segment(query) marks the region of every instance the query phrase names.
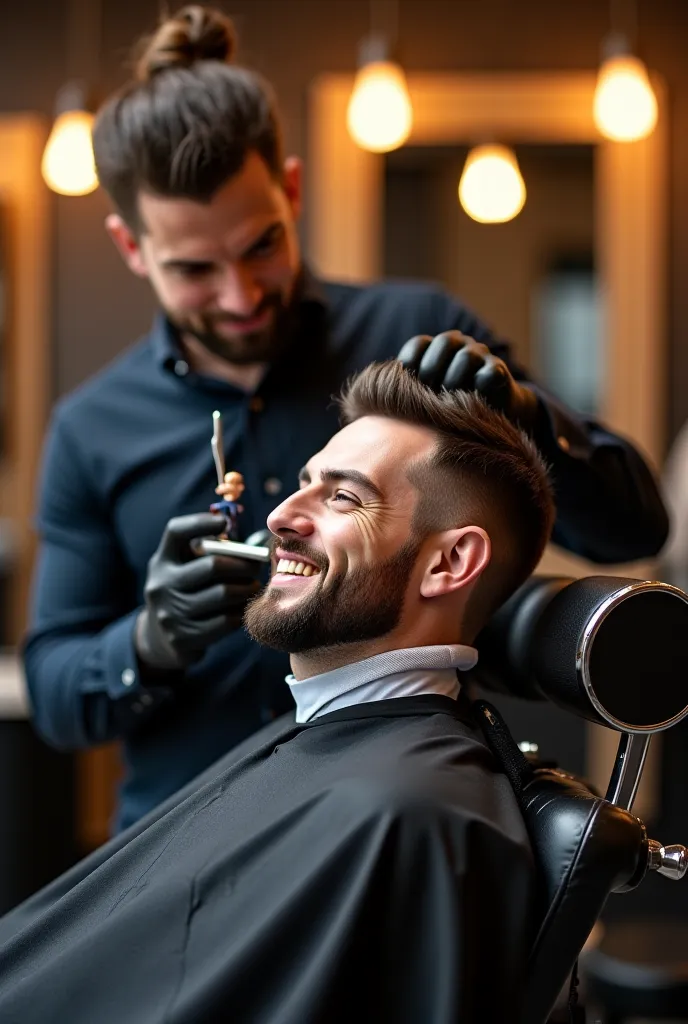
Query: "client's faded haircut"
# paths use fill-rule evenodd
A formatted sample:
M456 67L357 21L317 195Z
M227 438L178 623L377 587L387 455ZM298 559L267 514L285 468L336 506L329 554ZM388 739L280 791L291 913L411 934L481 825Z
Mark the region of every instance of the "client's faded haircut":
M534 570L549 539L554 521L554 502L547 467L533 442L504 416L494 410L475 392L433 391L397 361L372 364L346 382L338 400L342 426L365 416L380 416L428 428L438 436L432 457L409 464L407 475L419 493L413 524L414 533L421 536L461 526L478 525L487 530L492 544L492 560L475 588L468 609L468 629L477 632L497 607L505 601Z

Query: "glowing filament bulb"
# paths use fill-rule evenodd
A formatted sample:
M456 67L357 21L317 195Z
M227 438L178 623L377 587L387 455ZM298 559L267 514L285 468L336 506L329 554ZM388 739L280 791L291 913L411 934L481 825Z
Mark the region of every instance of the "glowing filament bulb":
M41 169L45 182L53 191L65 195L83 195L92 192L98 185L93 153L91 133L94 117L84 110L73 109L62 113L55 120L43 154Z
M397 63L387 60L379 60L366 64L358 71L347 110L347 125L351 136L360 147L375 152L387 152L397 148L405 142L411 131L413 116L411 103L403 70Z
M526 189L514 151L503 145L490 144L475 147L469 152L459 183L458 193L462 207L471 218L482 223L503 223L516 217L523 207L526 199Z
M593 116L599 131L608 138L615 141L635 141L646 137L652 132L656 124L658 115L657 102L644 63L635 56L628 54L617 54L604 61L600 67L593 105Z

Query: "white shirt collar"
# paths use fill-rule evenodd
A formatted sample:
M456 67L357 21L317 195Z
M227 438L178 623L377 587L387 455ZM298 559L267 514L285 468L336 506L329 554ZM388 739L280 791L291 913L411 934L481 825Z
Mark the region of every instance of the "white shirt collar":
M464 645L437 645L393 650L299 681L290 674L286 678L296 704L296 723L303 723L340 708L383 699L434 693L457 698L460 686L455 670L468 670L476 664L479 655L475 648Z

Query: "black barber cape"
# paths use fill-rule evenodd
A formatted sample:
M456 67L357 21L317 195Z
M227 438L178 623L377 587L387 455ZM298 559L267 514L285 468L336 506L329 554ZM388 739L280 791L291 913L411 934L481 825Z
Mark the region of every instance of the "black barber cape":
M0 920L0 1021L4 1024L341 1024L363 1021L403 1024L500 1024L515 1019L528 944L533 898L533 864L525 828L508 781L497 769L461 705L445 697L428 696L380 701L339 710L300 727L288 715L233 750L192 785Z

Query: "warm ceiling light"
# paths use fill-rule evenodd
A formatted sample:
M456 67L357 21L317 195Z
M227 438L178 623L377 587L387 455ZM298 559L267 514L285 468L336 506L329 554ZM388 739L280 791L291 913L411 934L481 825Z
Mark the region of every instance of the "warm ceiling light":
M606 137L614 141L634 141L647 137L653 130L657 121L658 111L656 98L644 63L632 53L626 35L615 30L607 36L603 45L603 58L599 70L593 105L593 116L599 131Z
M526 189L514 151L504 145L486 144L472 148L469 153L459 182L458 193L462 207L471 218L482 223L503 223L516 217L523 207L526 199Z
M400 65L388 58L384 41L379 37L371 37L363 43L361 65L357 74L347 110L347 125L350 135L359 146L373 152L388 152L401 146L410 135L413 118L412 108L404 72Z
M43 153L41 171L46 184L54 191L62 195L79 196L92 192L98 185L92 146L92 135L93 115L83 108L83 92L75 86L68 86L58 95L57 115Z
M594 99L593 112L595 122L600 132L606 137L615 141L634 141L647 137L653 130L657 121L658 111L656 98L650 82L645 64L638 58L627 52L617 53L607 57L600 66Z

